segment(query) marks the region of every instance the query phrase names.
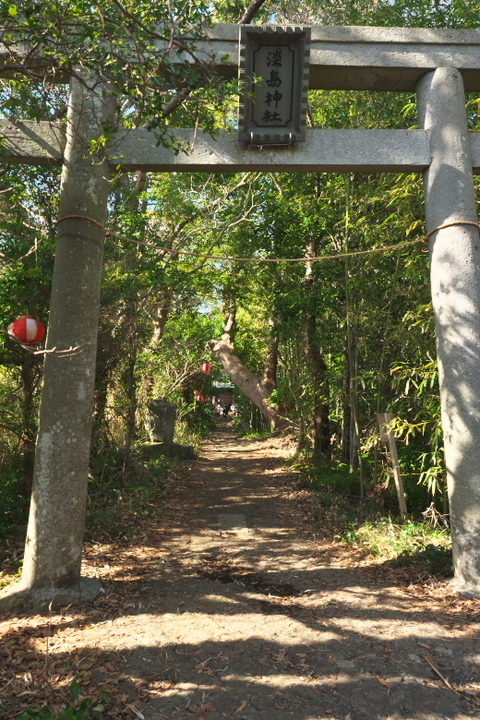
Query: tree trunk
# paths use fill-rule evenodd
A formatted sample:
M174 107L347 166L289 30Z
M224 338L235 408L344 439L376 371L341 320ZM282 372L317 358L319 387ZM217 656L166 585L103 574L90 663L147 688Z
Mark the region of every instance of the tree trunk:
M354 472L359 466L359 431L358 408L358 353L356 339L352 334L349 341L350 389L350 403L351 411L350 434L350 456L349 460L350 468L350 472Z
M313 402L314 402L312 423L314 432L313 439L313 448L314 454L322 453L329 460L331 447L330 436L329 409L329 400L330 390L327 375L327 367L319 348L317 333L317 319L311 308L314 306L311 301L307 310L305 322L305 356L311 372ZM304 283L309 295L313 292L315 280L313 270L313 263L307 262ZM315 257L318 253L317 243L314 239L307 247L307 258Z
M158 343L162 339L169 314L171 309L173 297L173 289L165 287L158 294L155 299L154 309L151 314L154 325L152 340L153 344Z
M327 377L327 367L318 346L316 327L316 318L309 314L306 319L305 326L305 355L311 372L312 384L312 391L314 400L313 415L313 423L314 436L313 449L315 454L321 453L328 459L330 455L331 444L330 439L329 406L329 383Z
M90 142L103 134L103 124L110 116L112 99L106 88L86 75L87 88L77 79L72 77L59 211L60 218L67 218L59 224L53 277L42 395L33 482L33 490L27 534L21 592L11 591L0 602L2 608L23 604L48 604L53 600L75 602L91 599L101 592L100 581L80 576L87 493L100 290L103 260L104 231L101 226L105 225L109 184L109 167L101 158L89 154ZM66 357L54 353L74 346L79 350Z
M91 457L94 458L105 452L108 442L108 436L106 426L106 413L108 398L108 387L110 374L105 365L103 363L97 370L94 397L94 401L91 448Z
M137 389L136 375L137 353L137 337L135 321L132 321L128 327L129 334L127 340L127 347L128 347L124 377L124 388L127 405L126 422L123 453L123 467L122 469L123 481L126 482L128 475L132 468L132 447L136 434Z
M344 463L349 464L350 462L351 436L351 429L352 415L351 408L350 385L350 361L347 341L345 341L344 356L344 368L342 394L343 410L342 435L342 458Z
M124 323L127 335L124 381L124 388L127 404L127 412L123 453L123 476L124 482L132 468L132 446L136 436L137 388L136 373L138 350L138 335L137 328L138 306L137 300L131 300L126 306ZM128 205L132 212L138 212L140 208L139 197L147 188L147 172L137 171L135 175L135 185L131 195L128 200ZM130 274L136 272L138 248L134 245L127 254L126 263L126 269Z
M209 348L222 364L226 372L232 380L249 399L253 402L270 424L272 430L282 430L285 426L285 422L274 405L270 404L269 400L272 390L268 382L265 384L263 379L256 376L249 370L245 366L234 352L233 344L223 337L221 340L210 340L208 344Z
M261 382L264 388L271 394L276 389L277 385L278 350L279 341L274 322L273 319L270 324L271 332L267 350L267 356L263 376Z
M22 383L23 394L22 413L23 434L22 443L22 477L19 489L22 496L26 498L31 494L32 486L32 476L34 463L35 449L36 420L34 409L35 375L35 365L37 361L36 357L28 354L21 366L20 372Z

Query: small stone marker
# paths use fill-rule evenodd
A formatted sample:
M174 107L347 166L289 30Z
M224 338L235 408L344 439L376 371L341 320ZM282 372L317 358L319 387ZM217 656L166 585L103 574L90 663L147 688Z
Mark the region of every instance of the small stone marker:
M175 431L176 411L176 406L168 401L161 399L155 399L148 403L145 421L145 426L152 443L172 443Z

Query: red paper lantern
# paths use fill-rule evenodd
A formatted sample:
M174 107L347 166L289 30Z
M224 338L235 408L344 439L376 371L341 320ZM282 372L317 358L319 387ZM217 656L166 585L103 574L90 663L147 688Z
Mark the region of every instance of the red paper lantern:
M206 373L210 372L211 368L211 365L208 363L206 362L202 364L201 369L202 371Z
M7 330L8 334L26 345L34 344L40 342L43 338L45 334L45 327L37 320L31 316L21 316L9 325Z
M193 394L196 396L200 395L200 391L199 390L195 390L194 389Z
M202 395L198 394L197 396L196 394L196 400L199 402L203 402L204 399Z

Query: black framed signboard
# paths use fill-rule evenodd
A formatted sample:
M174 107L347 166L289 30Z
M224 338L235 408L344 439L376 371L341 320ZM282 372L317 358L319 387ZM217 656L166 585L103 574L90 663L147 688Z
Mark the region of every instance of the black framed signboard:
M244 26L240 27L239 77L244 87L239 112L239 139L251 145L288 145L304 140L308 85L310 38L310 28L275 26Z

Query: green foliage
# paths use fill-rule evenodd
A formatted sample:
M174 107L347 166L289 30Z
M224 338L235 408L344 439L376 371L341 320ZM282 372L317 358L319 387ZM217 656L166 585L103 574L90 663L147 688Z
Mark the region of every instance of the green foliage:
M282 0L282 2L268 4L257 17L259 22L271 22L295 24L350 25L417 27L444 27L459 28L478 27L478 5L470 0L445 0L441 2L434 0L378 0L374 2L370 0L305 0L300 4L294 0ZM236 23L241 13L237 2L221 3L221 9L217 10L220 17Z
M173 462L166 457L146 458L140 445L134 452L134 460L130 467L127 482L123 474L123 451L111 449L109 453L104 453L92 461L88 489L88 501L86 523L86 538L90 539L128 537L131 532L135 530L142 518L150 516L156 503L167 495L172 482Z
M349 467L346 463L329 464L321 460L314 462L307 459L294 461L291 467L301 474L300 486L311 488L315 491L321 492L325 491L347 495L354 495L358 494L358 471L350 472Z
M426 522L414 522L409 520L403 524L394 523L389 517L378 520L364 522L354 529L347 530L339 536L344 541L359 545L367 551L370 555L391 561L395 566L406 566L416 563L422 565L429 574L452 574L451 537L447 530L436 527L432 527Z
M271 435L271 429L269 424L256 406L247 398L239 394L236 398L236 402L238 409L237 415L231 419L231 422L236 434L240 437L246 437L254 439L259 439L267 437Z
M19 316L26 314L35 316L46 325L48 316L48 306L52 269L52 249L54 230L54 219L57 207L58 175L57 170L6 167L0 181L0 244L3 255L0 271L0 329L6 330L9 324ZM0 346L0 538L4 539L22 533L29 499L42 371L40 357L34 357L12 341L6 334L1 334Z
M404 522L395 521L390 517L385 517L385 509L378 494L373 494L363 502L359 500L353 484L354 480L344 464L329 468L324 464L321 468L305 461L296 461L291 466L300 474L296 485L313 491L312 513L319 531L332 535L338 540L356 545L372 556L398 566L415 566L421 571L430 574L450 575L452 571L451 538L443 517L431 506L419 520L408 519Z
M147 124L158 144L175 147L178 151L180 146L168 132L169 116L175 117L175 126L194 127L199 123L208 132L215 132L218 104L231 92L236 93L236 81L229 83L216 76L209 62L200 60L197 54L197 42L205 37L205 31L210 24L210 6L202 0L191 2L178 1L174 4L105 0L100 4L77 0L73 2L45 2L40 4L35 0L18 0L15 6L9 5L2 11L2 29L0 35L6 47L14 47L18 40L32 47L60 72L75 73L80 65L109 81L109 91L116 102L117 110L114 126L104 128L106 138L118 127L138 127ZM7 90L0 100L0 111L17 116L25 112L25 90L27 86L30 103L27 111L32 119L44 119L47 113L55 114L59 110L58 95L48 71L41 86L36 72L31 70L27 59L24 64L13 50L12 60L17 71L11 81L4 81ZM168 104L183 92L188 102L179 104L179 109L171 114Z
M94 699L86 697L81 698L81 689L77 681L73 680L70 686L70 699L65 709L57 712L50 709L46 706L40 709L33 707L17 717L17 720L103 720L104 716L104 711L108 704L108 699Z
M2 464L2 480L0 486L0 540L4 540L12 535L17 536L24 523L30 500L19 492L19 488L22 482L22 469L15 466L10 454L8 454Z
M445 494L446 486L438 382L438 372L436 362L427 354L428 361L419 367L414 367L407 363L400 363L391 368L395 388L402 389L393 406L398 414L391 427L406 446L414 446L417 450L415 469L411 471L417 474L418 482L426 486L432 496ZM405 450L400 457L405 456ZM416 322L419 323L418 315Z
M192 409L187 411L186 417L189 427L193 427L199 437L207 437L216 426L212 406L210 403L204 401L202 402L197 402Z

